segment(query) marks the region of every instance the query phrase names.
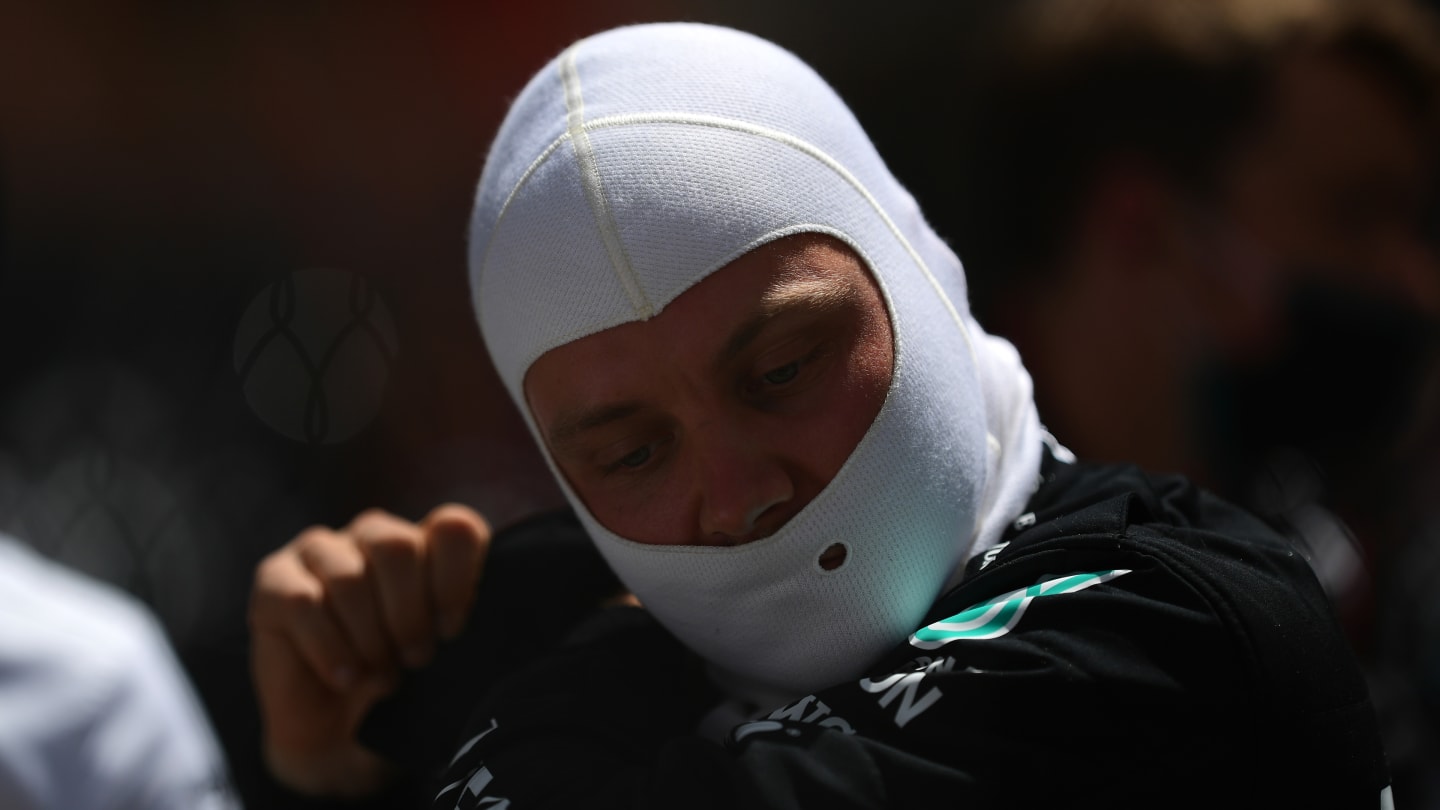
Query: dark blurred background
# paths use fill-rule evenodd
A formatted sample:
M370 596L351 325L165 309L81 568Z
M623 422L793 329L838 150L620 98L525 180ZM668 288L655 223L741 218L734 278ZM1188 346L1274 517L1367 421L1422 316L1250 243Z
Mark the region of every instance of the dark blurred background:
M0 520L0 527L51 555L130 590L154 608L169 631L229 750L243 791L255 762L255 721L246 678L244 610L254 564L309 524L340 524L370 505L416 519L442 500L467 501L499 527L562 502L487 361L472 315L465 273L465 232L471 199L490 138L512 98L535 70L577 37L627 22L680 19L729 24L775 40L811 63L838 88L943 236L965 230L951 150L972 109L977 59L993 40L993 22L1010 0L910 3L623 0L609 3L381 2L245 4L239 2L69 2L0 4Z

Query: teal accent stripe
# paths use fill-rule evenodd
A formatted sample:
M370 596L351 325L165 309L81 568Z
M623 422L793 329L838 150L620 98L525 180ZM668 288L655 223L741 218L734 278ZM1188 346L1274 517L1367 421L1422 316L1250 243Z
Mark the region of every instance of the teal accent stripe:
M1032 601L1039 598L1077 592L1131 572L1129 569L1112 569L1105 571L1067 575L1042 582L998 596L920 629L911 635L909 640L912 645L921 649L932 650L954 641L994 639L1007 634L1019 621Z

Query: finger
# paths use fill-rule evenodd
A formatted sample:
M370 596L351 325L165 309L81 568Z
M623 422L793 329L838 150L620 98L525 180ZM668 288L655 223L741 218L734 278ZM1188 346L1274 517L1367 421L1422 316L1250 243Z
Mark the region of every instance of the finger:
M338 691L346 690L357 684L362 667L360 657L325 605L323 587L304 565L292 548L287 547L266 557L257 568L256 581L251 603L251 631L287 639L319 679Z
M419 667L428 662L434 650L435 627L427 578L424 571L423 534L418 526L377 509L363 514L347 529L355 538L367 560L371 583L379 597L381 615L393 641L407 667Z
M353 538L325 529L313 529L301 535L294 544L296 552L305 568L320 582L328 608L363 660L369 674L382 674L395 667L397 654L391 642L375 589L367 579L367 559Z
M432 511L420 524L426 536L427 563L439 634L444 638L454 638L463 629L490 546L491 532L487 522L474 510L459 504L445 504Z

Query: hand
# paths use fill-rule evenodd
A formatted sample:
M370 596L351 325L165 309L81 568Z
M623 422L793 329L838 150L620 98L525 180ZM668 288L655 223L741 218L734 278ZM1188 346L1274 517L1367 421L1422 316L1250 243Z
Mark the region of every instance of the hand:
M265 558L257 567L250 607L252 667L262 715L266 761L277 779L298 791L318 795L358 797L379 791L393 774L389 764L355 742L355 731L372 704L395 689L401 668L418 668L429 662L440 639L453 638L462 630L489 547L491 531L481 516L465 506L449 504L438 507L417 525L379 510L365 511L340 531L314 526Z

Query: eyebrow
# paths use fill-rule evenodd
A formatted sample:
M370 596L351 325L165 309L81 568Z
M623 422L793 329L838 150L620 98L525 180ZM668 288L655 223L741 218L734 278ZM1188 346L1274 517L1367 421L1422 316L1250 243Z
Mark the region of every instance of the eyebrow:
M568 443L580 434L630 417L641 411L642 406L634 401L608 404L566 415L557 420L550 434L550 442L556 446Z
M825 280L810 278L790 281L767 289L755 311L733 331L713 363L718 367L730 362L763 333L766 327L778 318L803 310L822 314L842 309L851 296L852 290L850 284L836 284ZM644 409L642 402L624 401L599 406L563 415L555 421L549 435L551 445L558 448L571 443L583 433L632 417Z
M768 289L763 296L756 312L734 330L715 360L715 365L720 366L730 362L758 337L770 323L781 317L804 310L820 315L842 309L851 298L851 284L837 284L830 280L807 278L790 281Z

